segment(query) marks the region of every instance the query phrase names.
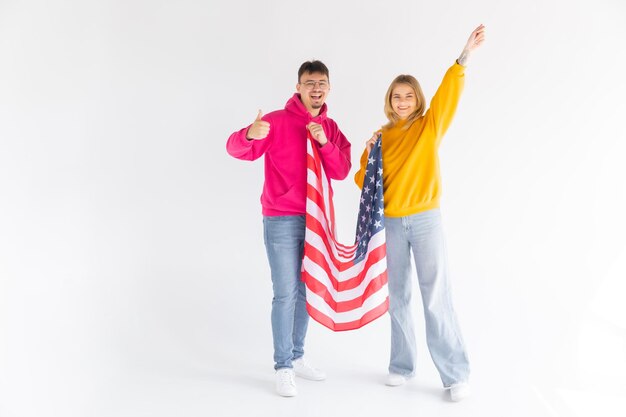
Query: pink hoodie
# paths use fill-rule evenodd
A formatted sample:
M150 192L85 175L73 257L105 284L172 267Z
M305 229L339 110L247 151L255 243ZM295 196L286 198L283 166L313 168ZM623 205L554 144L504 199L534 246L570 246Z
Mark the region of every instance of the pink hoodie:
M305 215L306 195L306 159L307 123L312 122L321 124L328 139L327 143L322 147L316 142L326 175L332 179L342 180L347 176L351 168L350 156L351 146L334 121L327 117L327 105L323 105L318 116L313 117L300 100L300 96L297 92L286 104L285 109L272 112L261 118L270 123L270 132L264 140L246 140L246 134L249 126L234 133L229 138L226 145L228 153L233 157L244 160L255 160L265 154L265 181L261 197L262 211L264 216Z

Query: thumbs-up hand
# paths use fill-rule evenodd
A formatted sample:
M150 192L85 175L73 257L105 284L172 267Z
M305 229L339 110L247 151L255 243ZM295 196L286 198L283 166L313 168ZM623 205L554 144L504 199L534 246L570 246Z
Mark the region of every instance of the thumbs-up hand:
M270 123L262 120L263 113L260 109L255 120L252 124L248 129L246 136L247 140L261 140L266 138L270 130Z

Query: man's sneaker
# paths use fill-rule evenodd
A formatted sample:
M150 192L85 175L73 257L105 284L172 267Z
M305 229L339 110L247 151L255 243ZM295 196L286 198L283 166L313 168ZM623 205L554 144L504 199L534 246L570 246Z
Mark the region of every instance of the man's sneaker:
M284 397L292 397L297 395L297 391L294 379L294 373L293 369L289 368L283 368L276 371L276 390L278 394Z
M402 385L406 383L407 379L405 376L398 374L393 373L389 373L386 379L385 384L385 385L390 386L398 386Z
M316 368L311 365L302 357L292 362L293 367L296 376L315 381L320 381L326 379L326 374L322 371Z
M460 401L469 397L471 392L470 387L468 383L458 383L451 385L449 389L450 393L450 397L451 401L456 402Z

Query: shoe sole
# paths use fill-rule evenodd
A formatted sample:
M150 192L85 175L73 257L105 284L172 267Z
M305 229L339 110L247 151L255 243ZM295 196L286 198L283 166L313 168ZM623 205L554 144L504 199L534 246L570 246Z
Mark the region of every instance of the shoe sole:
M402 379L397 378L397 382L392 382L388 380L384 381L386 386L395 387L404 385L407 381L407 378L405 377Z
M464 394L460 396L455 396L454 398L451 394L450 398L450 401L455 402L459 402L465 400L470 397L470 396L469 392L468 394Z
M407 382L405 381L398 383L393 383L385 382L385 385L391 387L396 387L404 385Z

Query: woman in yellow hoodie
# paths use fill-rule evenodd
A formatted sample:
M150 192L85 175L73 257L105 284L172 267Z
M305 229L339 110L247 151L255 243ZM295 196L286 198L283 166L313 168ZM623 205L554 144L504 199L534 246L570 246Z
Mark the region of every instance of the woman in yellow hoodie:
M389 311L391 319L391 357L386 384L392 386L402 385L415 374L416 347L414 326L411 311L411 291L412 287L410 259L412 249L424 308L428 348L446 389L450 389L450 398L455 402L469 396L469 363L451 300L446 252L440 210L441 181L439 169L438 147L453 117L464 85L464 69L470 54L484 42L485 27L481 24L471 34L460 56L446 73L427 111L424 96L418 81L411 75L401 75L395 78L387 91L384 109L389 122L367 142L361 160L361 167L355 176L355 182L362 187L370 150L381 133L382 138L384 205L390 302Z

